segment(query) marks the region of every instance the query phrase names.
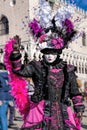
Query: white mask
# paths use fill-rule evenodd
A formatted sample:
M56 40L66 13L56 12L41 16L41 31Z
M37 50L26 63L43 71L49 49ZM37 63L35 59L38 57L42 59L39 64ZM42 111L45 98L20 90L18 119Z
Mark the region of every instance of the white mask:
M57 54L45 54L44 56L47 62L49 63L53 63L56 59L57 58Z

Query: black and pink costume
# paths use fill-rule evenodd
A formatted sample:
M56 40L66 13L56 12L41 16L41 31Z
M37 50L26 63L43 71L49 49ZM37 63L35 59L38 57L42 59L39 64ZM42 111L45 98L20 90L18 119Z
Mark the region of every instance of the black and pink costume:
M52 63L48 64L43 56L43 61L32 61L28 64L27 65L23 65L21 64L21 60L20 47L16 45L20 43L14 40L16 39L12 39L7 42L7 43L5 47L5 55L4 59L6 67L9 72L10 79L10 83L12 88L12 94L15 98L16 104L19 109L20 113L23 115L23 119L24 121L22 126L22 130L81 130L80 125L79 118L77 118L77 113L85 111L84 110L84 105L82 101L82 97L78 89L75 72L74 73L75 68L73 66L69 65L61 59L60 60L59 55L56 60ZM67 47L69 43L76 34L77 30L74 30L74 26L70 18L72 10L69 6L69 8L64 6L59 9L55 15L51 15L52 11L48 1L43 0L39 0L41 1L39 15L40 19L39 20L35 18L28 24L29 29L35 41L35 44L39 45L38 46L40 51L44 54L48 54L48 52L50 52L49 54L61 54L63 49ZM27 77L32 78L35 86L35 90L34 94L30 97L28 94L28 91L26 87L27 85L23 77ZM70 105L73 104L73 106L74 112L72 112Z
M35 91L34 95L32 95L30 103L31 105L30 109L30 113L28 113L26 118L22 127L23 127L22 130L37 130L35 129L42 130L79 130L79 126L76 126L76 124L74 116L76 114L73 114L70 107L71 105L71 101L72 99L74 111L75 113L84 111L84 106L82 102L82 97L78 89L76 78L76 76L74 72L74 67L70 65L68 65L61 59L56 59L53 63L49 64L44 59L41 61L32 61L28 64L24 66L25 65L21 65L20 60L20 53L16 53L18 54L11 54L10 58L12 62L13 66L13 71L18 75L25 77L31 77L33 80L35 87ZM33 120L34 116L36 116L37 123L35 122L34 124ZM38 115L40 119L40 115L41 115L41 119L39 121L38 117ZM33 111L34 107L36 107L36 113L35 110ZM18 62L13 62L15 61L20 61Z

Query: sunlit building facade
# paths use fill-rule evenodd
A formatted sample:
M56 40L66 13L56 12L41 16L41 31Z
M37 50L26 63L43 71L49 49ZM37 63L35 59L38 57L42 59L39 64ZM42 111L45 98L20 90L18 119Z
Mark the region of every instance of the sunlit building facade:
M21 49L22 57L22 62L24 62L25 54L27 53L29 60L35 58L35 44L33 40L32 41L32 37L29 32L28 25L29 20L33 19L35 16L35 10L39 5L39 0L33 0L35 1L29 0L1 0L0 3L1 7L0 5L0 62L3 62L3 49L5 44L8 39L13 37L14 35L18 35L21 37L22 51ZM78 30L79 34L80 34L78 38L74 40L71 44L70 42L69 48L64 50L62 55L61 56L62 58L70 64L72 64L76 66L77 67L77 71L76 74L78 75L78 79L80 79L82 83L82 90L84 90L84 87L87 87L87 31L86 27L87 23L87 13L82 10L83 9L75 8L75 13L73 16L73 22L74 20L76 30ZM46 0L49 1L51 8L52 6L53 13L55 13L60 6L67 6L67 4L65 0ZM39 54L38 55L39 57Z

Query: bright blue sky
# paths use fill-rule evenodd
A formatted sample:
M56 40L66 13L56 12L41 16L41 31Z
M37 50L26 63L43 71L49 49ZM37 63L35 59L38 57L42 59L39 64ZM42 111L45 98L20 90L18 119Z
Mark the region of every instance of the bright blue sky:
M65 0L72 3L73 3L77 6L81 8L86 11L87 11L87 0Z

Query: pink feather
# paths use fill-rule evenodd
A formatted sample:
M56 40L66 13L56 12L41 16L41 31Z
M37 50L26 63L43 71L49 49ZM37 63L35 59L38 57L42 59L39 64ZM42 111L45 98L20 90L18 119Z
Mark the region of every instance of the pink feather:
M28 93L26 87L27 83L25 79L24 78L17 75L12 72L12 66L9 56L10 58L10 55L13 49L12 47L12 43L13 45L15 41L14 39L9 39L11 40L7 41L4 49L5 54L4 52L4 62L6 66L6 68L9 72L9 83L11 87L11 93L14 98L15 98L15 102L17 107L18 108L21 115L23 115L24 119L25 117L29 111L29 106L30 108L29 104L29 100Z

